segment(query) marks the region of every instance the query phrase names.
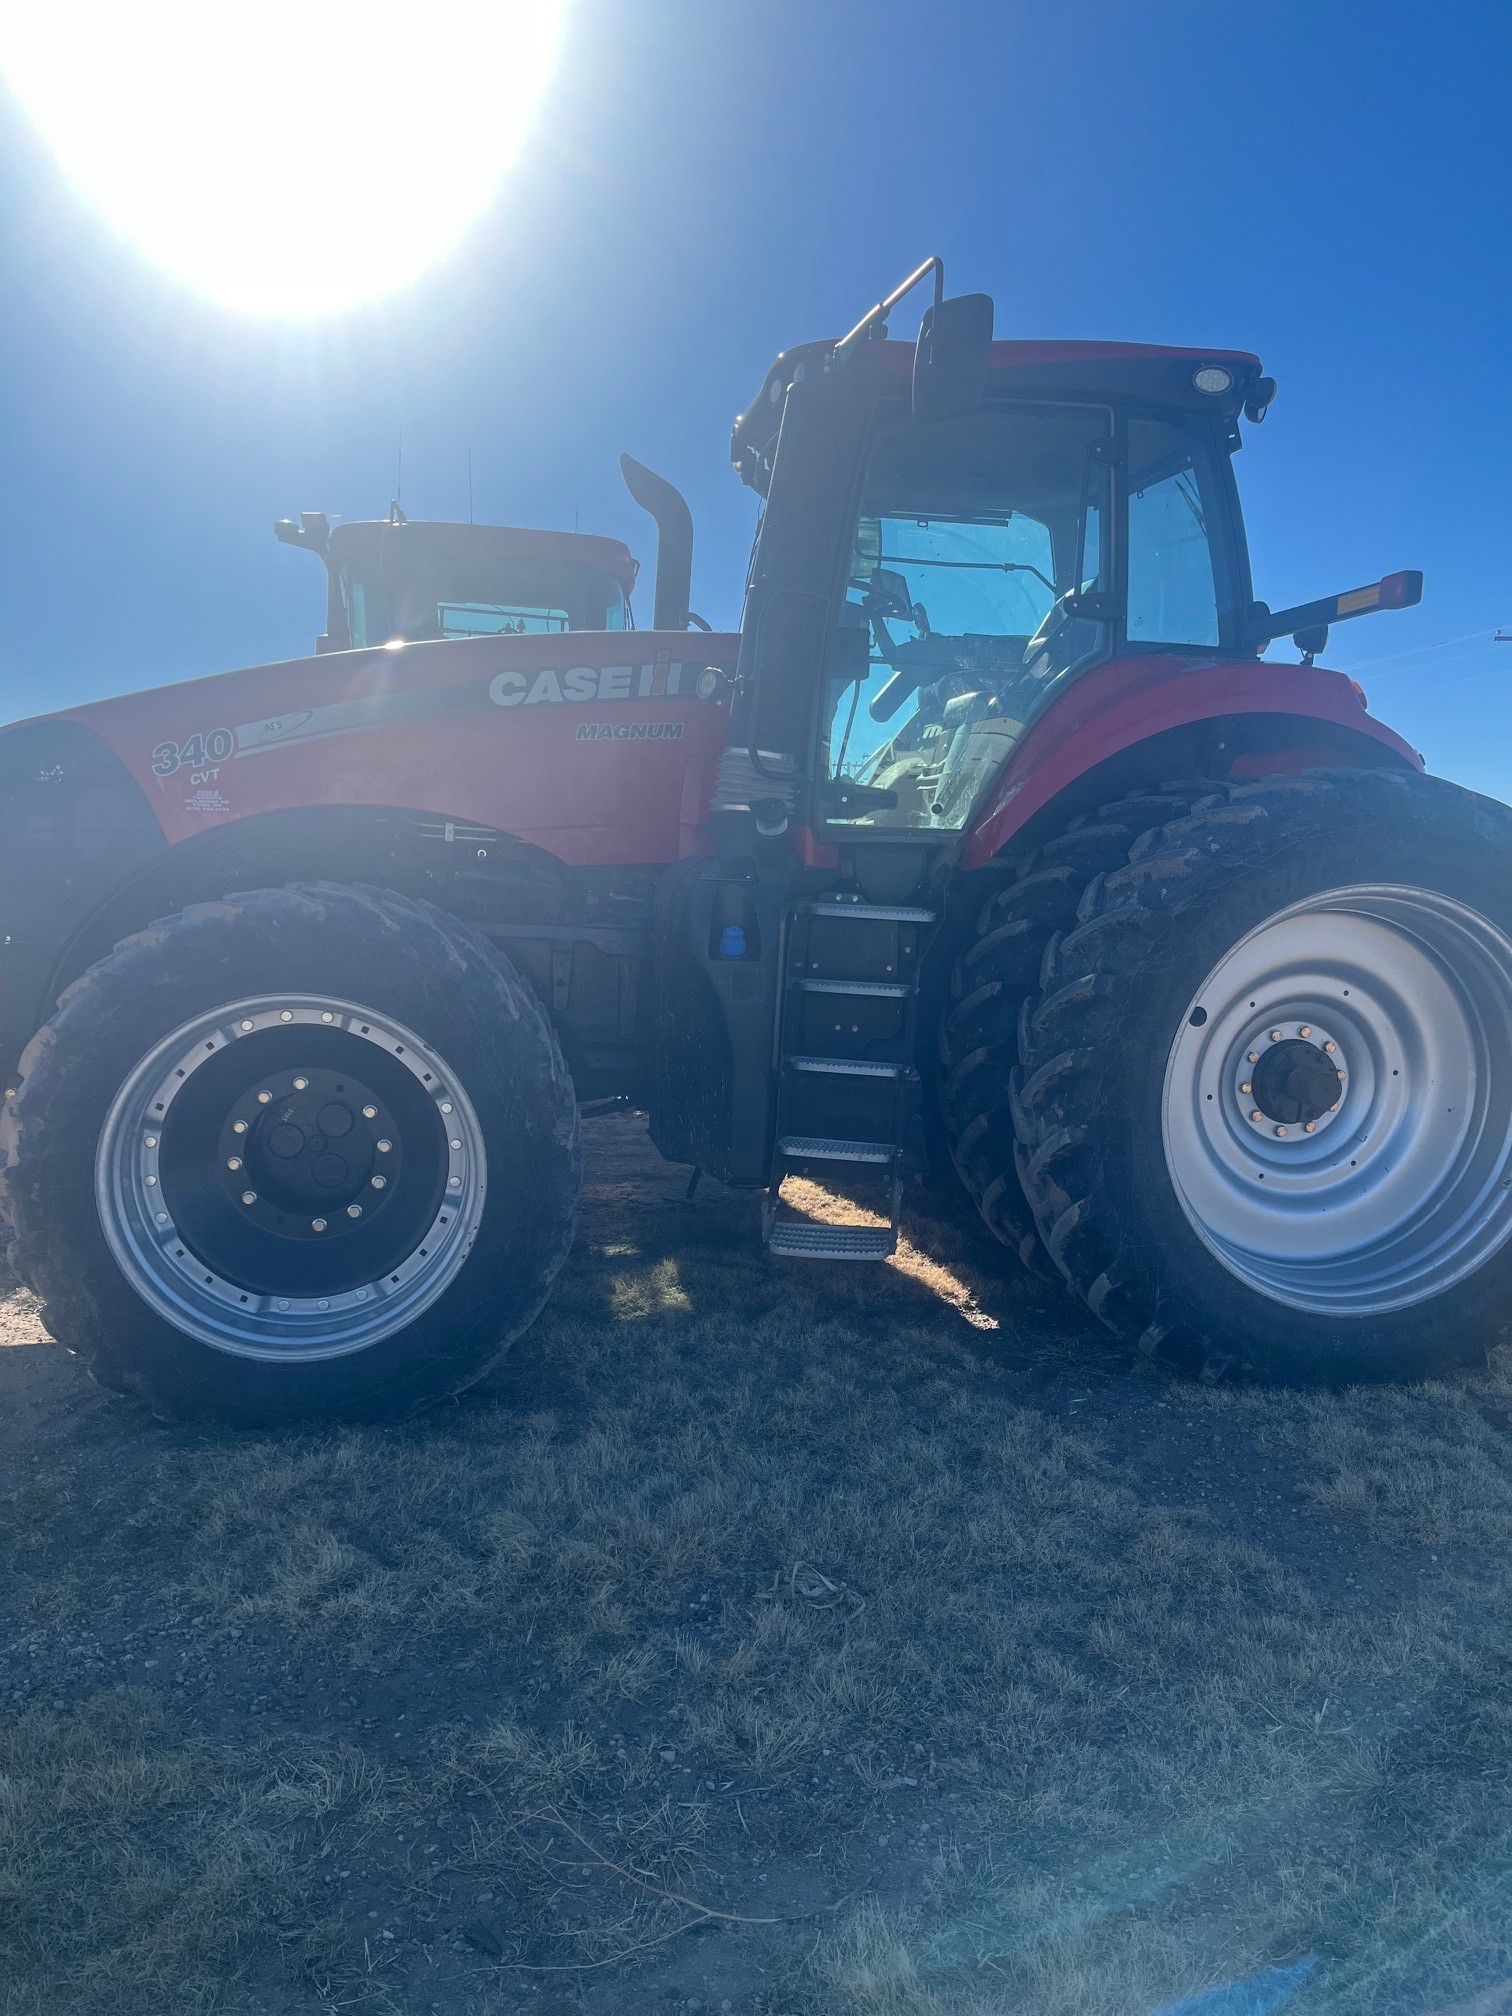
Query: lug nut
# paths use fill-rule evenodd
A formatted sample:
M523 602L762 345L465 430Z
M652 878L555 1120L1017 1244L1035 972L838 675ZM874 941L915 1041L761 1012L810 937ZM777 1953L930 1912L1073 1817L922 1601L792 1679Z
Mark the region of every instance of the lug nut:
M1305 1124L1304 1131L1309 1134L1316 1132L1316 1122L1310 1121Z
M1243 1082L1239 1088L1241 1095L1250 1095L1252 1091L1252 1085L1248 1082Z
M1328 1109L1331 1113L1339 1111L1339 1103L1336 1102Z
M380 1175L375 1175L371 1180L371 1185L374 1189L381 1190L386 1187L386 1178Z
M257 1095L258 1103L265 1105L271 1102L273 1094L266 1090L262 1090Z
M304 1077L296 1077L293 1081L293 1088L298 1091L303 1091L308 1089L308 1080Z
M238 1120L233 1125L233 1132L238 1135L244 1135L248 1130L248 1124L244 1121Z
M377 1110L375 1106L371 1105L364 1105L362 1109L363 1117L369 1120L376 1118L377 1114Z
M227 1159L227 1168L232 1171L239 1170L242 1166L242 1161L240 1157L233 1156Z
M1262 1113L1257 1109L1251 1111L1250 1116L1251 1121L1257 1123L1261 1121L1263 1117Z
M1250 1051L1247 1056L1247 1061L1251 1064L1258 1063L1260 1054L1258 1051Z
M327 1221L323 1218L317 1217L311 1221L312 1230L318 1233L322 1232L327 1229Z
M1299 1028L1299 1036L1304 1039L1310 1038L1312 1034L1312 1028L1308 1025L1301 1025Z
M1335 1054L1337 1047L1336 1042L1331 1039L1324 1042L1324 1047L1325 1053L1330 1054Z
M1271 1030L1269 1033L1271 1042L1277 1042L1283 1040L1283 1031L1279 1028Z
M244 1205L250 1206L256 1202L256 1193L250 1190L241 1193L241 1200Z
M347 1206L347 1215L354 1220L360 1218L362 1214L362 1206L355 1204Z
M1275 1134L1279 1137L1285 1137L1288 1131L1286 1125L1277 1125L1275 1128Z

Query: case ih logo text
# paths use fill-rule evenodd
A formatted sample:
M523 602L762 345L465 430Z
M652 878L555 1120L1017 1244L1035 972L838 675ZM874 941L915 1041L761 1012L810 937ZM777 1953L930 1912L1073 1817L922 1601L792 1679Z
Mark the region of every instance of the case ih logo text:
M593 700L623 700L671 697L679 692L683 666L660 657L655 663L573 667L561 672L549 667L532 676L517 670L500 671L489 683L489 697L494 704L503 707L565 704Z

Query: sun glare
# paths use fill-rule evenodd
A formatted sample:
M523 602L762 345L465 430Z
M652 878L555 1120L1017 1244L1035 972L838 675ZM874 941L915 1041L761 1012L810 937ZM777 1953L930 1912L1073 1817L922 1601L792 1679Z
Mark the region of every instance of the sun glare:
M66 176L111 225L160 268L229 309L260 316L313 316L336 312L406 285L451 252L495 194L522 146L556 55L564 0L211 0L49 0L49 4L0 13L0 74L53 150Z

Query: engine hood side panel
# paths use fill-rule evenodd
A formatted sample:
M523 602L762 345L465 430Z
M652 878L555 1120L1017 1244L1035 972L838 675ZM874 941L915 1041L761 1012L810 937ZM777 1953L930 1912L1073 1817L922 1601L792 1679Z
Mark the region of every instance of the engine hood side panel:
M697 698L694 684L706 665L733 670L738 640L730 636L646 632L576 632L553 636L463 640L330 654L127 695L51 718L88 728L108 746L135 779L169 845L245 817L318 805L422 806L520 838L571 865L667 862L704 850L699 828L728 728L726 705Z

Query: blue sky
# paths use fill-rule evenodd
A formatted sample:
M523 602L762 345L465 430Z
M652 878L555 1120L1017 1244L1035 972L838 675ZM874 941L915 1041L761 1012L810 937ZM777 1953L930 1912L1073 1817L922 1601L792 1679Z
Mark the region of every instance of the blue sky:
M1359 672L1372 701L1445 775L1512 797L1512 649L1489 634L1512 623L1512 204L1512 10L1504 5L1218 4L943 0L577 0L561 64L525 151L497 202L453 258L409 290L339 320L307 326L239 322L158 275L72 195L20 114L0 101L3 515L11 588L0 656L4 717L303 651L321 622L321 569L271 540L271 519L305 508L366 517L387 507L403 442L403 502L412 515L466 516L469 447L478 518L616 533L649 558L645 523L619 487L617 453L625 447L684 487L698 527L694 604L717 625L735 623L754 512L727 465L728 426L778 347L839 330L927 251L944 253L952 287L994 293L1000 335L1107 337L1258 350L1282 391L1238 459L1259 593L1278 606L1420 565L1428 578L1423 607L1337 630L1327 661ZM300 188L297 163L270 164L270 202L345 204L374 201L404 166L405 134L380 132L326 191Z

